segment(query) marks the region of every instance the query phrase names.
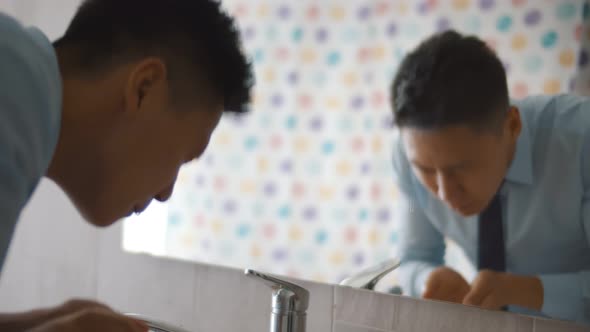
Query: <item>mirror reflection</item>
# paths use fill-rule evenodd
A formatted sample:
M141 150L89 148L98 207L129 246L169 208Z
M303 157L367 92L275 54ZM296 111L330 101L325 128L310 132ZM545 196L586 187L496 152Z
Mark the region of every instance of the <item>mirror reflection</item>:
M590 297L589 203L590 165L587 157L590 107L584 96L588 91L585 21L588 6L582 2L456 1L360 1L284 2L224 0L223 4L237 20L245 50L255 67L256 81L251 109L245 114L223 116L203 156L181 168L172 197L166 203L154 202L144 213L125 219L123 247L128 251L241 268L246 267L297 278L366 288L374 276L380 279L374 290L546 317L590 323L586 302Z

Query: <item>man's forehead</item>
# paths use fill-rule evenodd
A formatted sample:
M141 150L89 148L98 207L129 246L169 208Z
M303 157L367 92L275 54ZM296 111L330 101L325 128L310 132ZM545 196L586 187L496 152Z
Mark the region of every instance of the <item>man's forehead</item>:
M413 164L421 167L430 168L434 167L439 168L460 168L470 163L481 154L486 145L483 138L478 135L467 133L434 132L428 133L420 130L418 131L412 131L402 132L402 142L408 160Z

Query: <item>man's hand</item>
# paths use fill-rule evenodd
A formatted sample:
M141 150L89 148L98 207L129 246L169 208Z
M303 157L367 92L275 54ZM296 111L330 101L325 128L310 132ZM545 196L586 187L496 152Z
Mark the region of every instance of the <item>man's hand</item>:
M60 329L63 324L72 328L72 324L85 324L89 320L86 316L95 311L108 312L110 317L114 316L121 320L144 326L132 319L123 316L119 316L105 305L93 301L83 300L71 300L53 308L33 310L28 312L8 314L0 314L0 331L16 331L14 332L26 331L37 327L43 331L56 331ZM78 314L83 314L81 318L72 319ZM78 323L81 319L82 323ZM147 332L147 328L143 330Z
M91 308L83 309L56 319L51 320L29 331L32 332L101 332L105 331L114 332L147 332L149 328L145 324L136 320L119 314L105 307L97 306Z
M520 276L487 270L483 270L478 274L471 287L471 291L464 297L463 304L477 306L487 309L497 310L508 305L516 305L535 310L541 310L543 303L543 287L540 278Z
M422 296L426 299L437 300L458 303L462 303L464 298L470 292L470 287L466 280L457 272L447 267L440 267L433 271L430 275L427 281L425 290Z
M49 309L49 318L52 319L58 318L66 315L73 314L79 311L87 309L99 308L104 309L109 309L106 305L90 300L74 299L66 302L61 305L51 309Z

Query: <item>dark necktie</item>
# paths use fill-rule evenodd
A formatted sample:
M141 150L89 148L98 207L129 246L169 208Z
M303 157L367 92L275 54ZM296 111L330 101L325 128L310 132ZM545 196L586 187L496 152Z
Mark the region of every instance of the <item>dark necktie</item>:
M503 231L502 212L500 196L496 194L486 209L480 214L479 221L479 239L478 262L478 270L487 269L502 272L506 271L505 258L505 247Z

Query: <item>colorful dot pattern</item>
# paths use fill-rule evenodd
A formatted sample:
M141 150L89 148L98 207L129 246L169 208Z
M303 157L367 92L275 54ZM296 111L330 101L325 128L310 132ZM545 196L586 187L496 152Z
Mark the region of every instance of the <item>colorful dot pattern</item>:
M402 1L334 0L263 1L251 0L225 0L224 5L237 17L246 49L254 64L257 80L252 113L245 117L225 116L216 132L208 149L199 162L190 164L183 169L170 204L170 216L167 231L167 254L174 257L240 267L252 267L274 273L323 282L336 282L354 271L395 255L399 239L396 211L398 193L392 182L390 159L392 135L388 88L402 57L423 38L435 32L451 28L479 36L498 52L506 66L511 96L518 97L540 93L554 93L571 90L578 67L587 63L588 52L580 49L580 39L590 39L581 21L590 11L581 1L451 0Z
M588 61L588 56L590 53L590 1L585 0L582 6L581 13L583 23L576 27L575 36L576 40L581 44L581 51L577 54L571 54L571 52L562 51L560 55L560 64L569 67L578 67L578 69L571 87L575 93L587 96L590 96L590 67ZM568 11L562 9L560 15ZM575 14L579 16L581 14Z

